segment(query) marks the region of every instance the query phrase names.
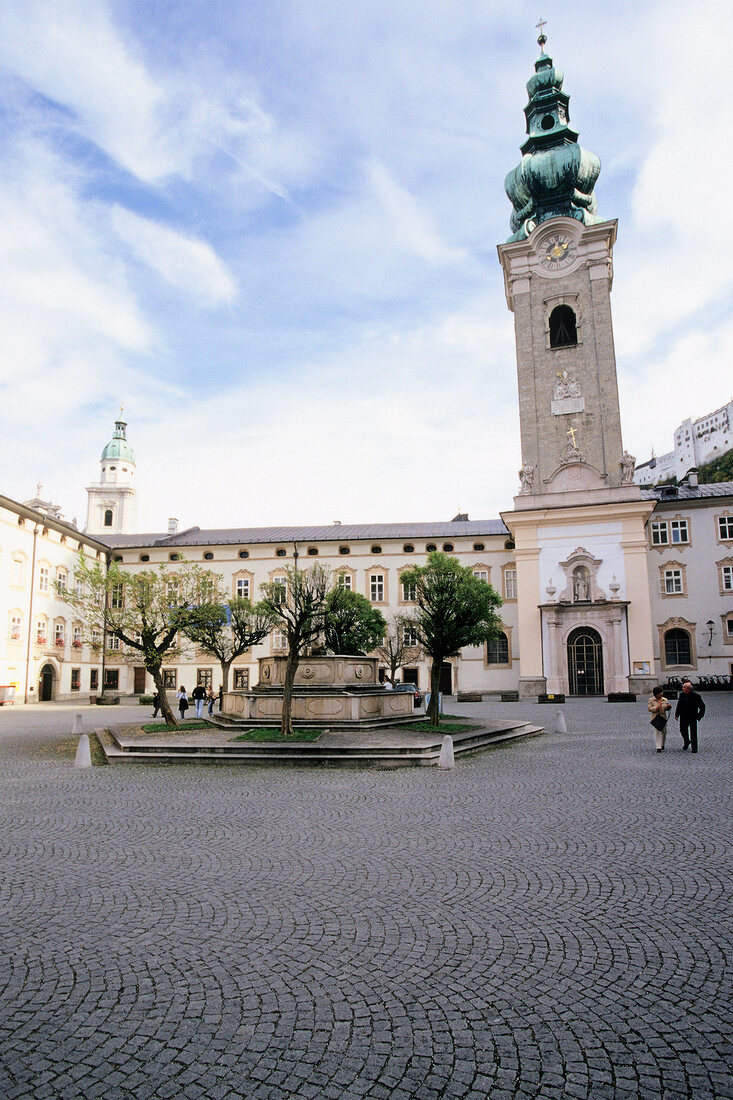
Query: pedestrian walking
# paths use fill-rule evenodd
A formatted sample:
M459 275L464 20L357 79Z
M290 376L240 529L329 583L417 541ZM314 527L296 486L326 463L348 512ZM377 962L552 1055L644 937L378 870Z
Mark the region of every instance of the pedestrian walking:
M161 709L161 701L159 692L156 691L153 697L153 706L154 708L152 716L154 718L158 716L158 713Z
M183 721L185 718L185 714L189 706L188 696L185 687L181 684L177 697L180 716Z
M192 691L191 696L195 704L195 715L197 719L202 718L204 701L206 697L206 689L202 684L198 684Z
M223 684L219 687L218 695L219 711L221 712L222 708L223 696L224 692L223 691Z
M206 700L208 705L208 715L210 718L213 714L215 699L216 698L211 688L209 688L207 692Z
M652 716L650 724L654 727L656 750L657 754L665 750L667 723L671 705L664 695L662 686L655 686L648 702L648 710Z
M683 752L690 748L692 753L698 753L698 746L697 723L705 714L705 704L700 695L694 691L690 679L683 681L682 691L679 695L674 717L679 721L681 734L683 741Z

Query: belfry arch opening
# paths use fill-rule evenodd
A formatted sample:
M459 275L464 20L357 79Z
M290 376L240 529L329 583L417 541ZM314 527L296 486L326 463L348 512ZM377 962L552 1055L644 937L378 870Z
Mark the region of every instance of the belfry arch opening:
M550 335L550 346L553 348L574 346L578 344L576 315L571 307L566 305L558 305L551 312L549 321Z

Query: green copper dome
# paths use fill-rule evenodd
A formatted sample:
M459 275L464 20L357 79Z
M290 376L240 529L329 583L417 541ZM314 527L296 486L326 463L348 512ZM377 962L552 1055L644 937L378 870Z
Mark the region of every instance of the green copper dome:
M569 97L562 91L563 73L544 52L545 35L538 39L542 52L527 86L529 101L525 109L528 137L521 148L523 155L521 162L506 178L505 190L513 205L510 242L525 239L538 223L557 216L573 217L587 225L600 221L593 189L600 172L600 160L596 155L585 150L578 144L578 133L569 126Z
M125 432L126 426L126 422L119 420L115 422L115 428L112 438L104 448L101 457L101 461L113 459L125 460L135 465L135 456L133 450L127 441Z

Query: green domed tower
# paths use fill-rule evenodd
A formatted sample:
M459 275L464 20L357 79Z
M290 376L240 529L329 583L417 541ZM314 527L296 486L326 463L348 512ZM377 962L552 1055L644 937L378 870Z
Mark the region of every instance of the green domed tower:
M582 149L578 142L578 133L570 127L569 96L562 91L564 74L544 52L545 35L541 34L538 40L542 53L535 63L535 73L527 83L529 101L524 110L528 137L521 148L523 156L519 164L505 179L505 190L513 206L511 221L512 235L508 241L524 240L541 222L557 216L571 217L588 226L600 221L593 189L600 173L600 160L595 154Z
M116 421L112 437L103 449L100 460L100 481L87 487L88 507L86 532L96 535L130 533L135 529L136 500L133 484L136 465L134 451L126 437L126 422L121 418Z
M497 248L504 273L507 304L514 315L522 459L514 510L502 515L515 540L519 618L520 694L529 698L546 692L588 696L649 689L646 670L654 666L645 525L652 508L633 481L635 459L623 449L611 307L616 220L600 220L593 191L601 167L598 157L582 149L570 124L568 96L563 92L563 75L544 51L545 35L539 34L541 53L527 87L529 101L525 109L527 132L520 163L507 177L506 190L512 204L511 237Z

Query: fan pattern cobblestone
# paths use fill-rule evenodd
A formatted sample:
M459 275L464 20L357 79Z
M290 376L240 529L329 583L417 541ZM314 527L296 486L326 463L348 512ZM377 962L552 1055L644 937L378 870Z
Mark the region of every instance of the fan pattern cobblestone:
M697 758L685 753L674 729L665 753L655 754L645 704L571 703L564 708L569 730L461 759L453 772L421 768L376 771L183 765L74 769L70 709L0 711L0 1096L5 1100L191 1098L436 1100L731 1097L730 986L726 962L731 950L730 753L733 712L731 696L710 697ZM520 716L551 726L557 711L547 707L481 704L449 709L493 717Z

